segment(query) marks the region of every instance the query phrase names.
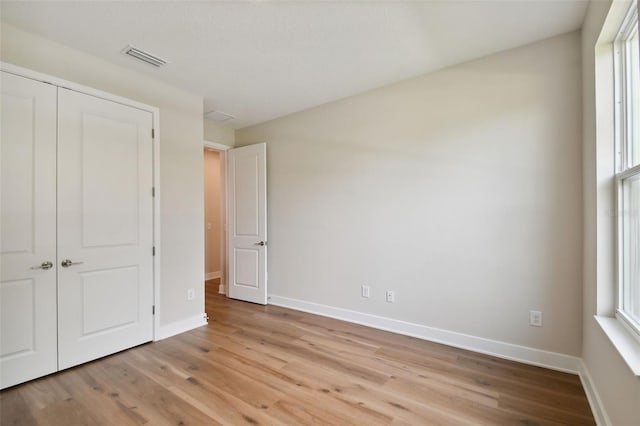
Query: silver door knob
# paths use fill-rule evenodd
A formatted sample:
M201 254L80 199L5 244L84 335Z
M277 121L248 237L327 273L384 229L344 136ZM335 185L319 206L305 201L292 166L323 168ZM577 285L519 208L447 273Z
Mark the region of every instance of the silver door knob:
M33 270L39 269L42 269L47 270L53 268L53 263L49 261L45 261L45 262L38 266L33 267L29 268Z
M266 246L267 245L266 241L262 241L254 243L254 245L262 246Z
M61 262L61 266L66 268L67 267L74 265L82 264L85 262L74 262L68 259L66 259Z

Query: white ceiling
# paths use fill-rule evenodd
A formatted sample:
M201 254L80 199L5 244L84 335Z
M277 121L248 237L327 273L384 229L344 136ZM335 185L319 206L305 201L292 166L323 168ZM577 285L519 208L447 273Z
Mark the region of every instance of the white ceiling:
M478 57L571 31L581 28L587 5L585 0L417 1L249 1L245 2L183 1L3 1L1 5L1 19L16 26L149 75L202 96L205 100L205 111L216 109L237 117L224 123L237 128L261 122ZM129 43L171 61L168 66L158 70L119 53Z

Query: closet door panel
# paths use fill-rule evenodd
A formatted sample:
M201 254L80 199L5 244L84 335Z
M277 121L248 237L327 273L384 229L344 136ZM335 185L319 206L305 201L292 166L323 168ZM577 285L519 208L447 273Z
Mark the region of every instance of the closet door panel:
M152 114L135 108L65 89L59 89L58 158L59 171L58 176L59 358L60 368L66 368L152 340L153 271L152 237Z
M11 386L53 372L57 370L56 253L56 86L2 72L0 76L1 97L0 114L0 367L0 388Z

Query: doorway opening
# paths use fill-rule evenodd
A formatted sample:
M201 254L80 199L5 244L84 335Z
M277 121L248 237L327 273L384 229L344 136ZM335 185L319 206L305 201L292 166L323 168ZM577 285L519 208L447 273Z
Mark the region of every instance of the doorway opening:
M213 143L205 142L203 157L204 177L204 245L205 251L204 255L205 263L204 277L205 283L205 300L207 300L207 294L226 294L226 234L225 230L226 217L225 166L226 158L225 151L216 147Z

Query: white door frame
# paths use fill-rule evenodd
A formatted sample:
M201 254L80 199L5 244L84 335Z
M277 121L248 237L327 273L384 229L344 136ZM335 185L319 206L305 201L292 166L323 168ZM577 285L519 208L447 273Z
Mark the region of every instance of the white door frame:
M223 169L225 173L221 174L220 179L220 190L222 204L221 208L222 221L221 228L223 232L224 236L221 240L221 253L223 257L221 260L221 273L219 291L220 294L228 295L227 275L228 267L228 262L227 249L228 245L227 222L228 205L227 188L227 158L226 151L234 147L207 140L203 140L203 147L213 149L220 153L220 163L224 165Z
M66 80L4 62L0 62L0 70L9 73L65 88L106 100L133 107L148 112L152 113L152 123L154 134L152 145L153 165L153 182L155 193L153 200L153 242L155 250L155 255L153 259L153 281L154 303L156 313L153 320L153 340L159 340L158 332L160 328L160 316L158 312L160 301L161 259L160 218L160 150L159 108L122 97Z

